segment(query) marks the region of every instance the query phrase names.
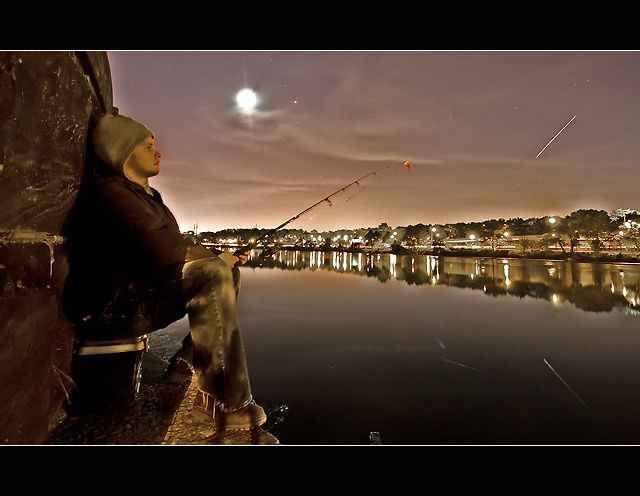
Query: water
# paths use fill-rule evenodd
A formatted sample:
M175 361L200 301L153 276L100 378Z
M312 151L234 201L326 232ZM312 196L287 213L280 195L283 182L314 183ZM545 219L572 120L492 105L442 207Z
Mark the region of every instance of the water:
M284 444L370 444L372 437L386 444L634 444L640 442L640 313L640 265L633 264L580 263L447 257L376 255L339 253L281 252L258 268L242 267L243 284L239 308L254 396L271 413L269 429ZM187 331L186 320L167 330L179 338Z

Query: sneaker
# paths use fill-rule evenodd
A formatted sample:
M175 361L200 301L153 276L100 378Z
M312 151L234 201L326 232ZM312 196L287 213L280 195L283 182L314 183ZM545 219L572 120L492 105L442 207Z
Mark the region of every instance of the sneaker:
M253 402L240 410L229 412L224 412L217 408L215 402L210 398L208 394L198 390L195 398L192 412L197 416L204 419L211 420L222 426L224 430L248 430L261 425L265 423L267 418L263 408Z
M166 370L163 375L164 380L171 383L181 384L184 383L191 382L193 374L193 372L187 362L179 358L172 358Z
M211 399L209 395L199 390L198 390L195 397L193 407L192 413L201 419L213 421L219 424L222 424L223 418L222 413L217 410L215 402Z
M253 402L242 409L235 411L224 413L224 426L225 430L247 430L261 425L265 423L267 418L263 408Z

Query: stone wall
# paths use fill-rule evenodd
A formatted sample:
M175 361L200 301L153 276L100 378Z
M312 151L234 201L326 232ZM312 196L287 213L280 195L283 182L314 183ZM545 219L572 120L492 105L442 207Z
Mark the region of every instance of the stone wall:
M61 232L87 169L87 137L91 121L105 113L111 113L113 105L111 75L107 55L103 52L29 52L0 52L0 444L38 444L43 442L49 431L61 418L66 394L71 390L70 371L73 336L73 328L61 308L61 296L68 269Z

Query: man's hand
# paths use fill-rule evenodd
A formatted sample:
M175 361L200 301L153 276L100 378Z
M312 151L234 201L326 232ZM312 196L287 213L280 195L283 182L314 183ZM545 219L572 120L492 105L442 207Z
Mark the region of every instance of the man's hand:
M188 262L200 259L216 256L216 254L203 246L198 244L189 247L185 260L185 262ZM217 255L227 263L232 268L246 263L248 256L246 253L236 254L229 252L224 252Z
M237 256L229 252L223 252L218 256L232 268L239 265L243 265L247 260L247 254L242 254Z

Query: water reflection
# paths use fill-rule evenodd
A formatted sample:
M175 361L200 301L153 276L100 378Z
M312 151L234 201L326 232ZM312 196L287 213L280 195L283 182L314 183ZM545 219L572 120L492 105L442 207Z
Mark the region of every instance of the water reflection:
M391 279L401 280L411 285L442 285L479 290L491 296L509 295L521 298L527 297L544 299L557 304L567 302L584 311L605 312L617 309L624 313L640 314L640 264L588 263L568 261L454 257L440 257L421 255L368 254L367 253L279 251L270 257L258 257L256 252L247 265L288 270L326 270L376 278L383 283Z

